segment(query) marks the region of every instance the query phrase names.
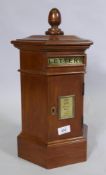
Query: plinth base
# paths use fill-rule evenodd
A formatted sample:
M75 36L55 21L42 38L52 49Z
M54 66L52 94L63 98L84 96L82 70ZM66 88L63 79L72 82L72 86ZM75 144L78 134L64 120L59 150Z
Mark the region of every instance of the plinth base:
M44 167L48 169L66 165L80 162L85 161L87 156L87 127L88 126L84 125L83 136L74 138L61 140L50 142L47 144L42 143L37 140L34 138L20 134L18 137L18 156L22 158L27 160Z

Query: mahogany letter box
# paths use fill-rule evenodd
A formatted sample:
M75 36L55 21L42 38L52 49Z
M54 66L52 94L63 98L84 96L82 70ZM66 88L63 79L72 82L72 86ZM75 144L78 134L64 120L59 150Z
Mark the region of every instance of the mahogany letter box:
M30 161L34 163L42 166L46 168L52 168L68 164L80 162L86 160L87 150L87 126L83 124L83 110L84 88L84 77L86 66L86 59L87 57L85 53L86 49L88 49L92 42L88 40L82 39L76 36L66 36L58 27L61 22L61 17L60 13L58 9L55 8L50 11L48 20L51 27L46 33L46 35L31 36L23 39L18 39L12 42L16 48L20 49L20 67L19 71L21 75L21 90L22 112L22 131L18 137L18 155L22 158Z

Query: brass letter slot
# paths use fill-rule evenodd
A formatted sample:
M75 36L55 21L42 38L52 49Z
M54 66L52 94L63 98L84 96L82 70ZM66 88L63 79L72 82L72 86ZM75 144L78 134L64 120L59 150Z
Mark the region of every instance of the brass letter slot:
M84 63L84 56L72 56L62 57L58 56L60 57L49 57L48 60L48 64L49 68L51 66L67 66L70 65L68 66L73 65L74 66L79 65L83 65Z

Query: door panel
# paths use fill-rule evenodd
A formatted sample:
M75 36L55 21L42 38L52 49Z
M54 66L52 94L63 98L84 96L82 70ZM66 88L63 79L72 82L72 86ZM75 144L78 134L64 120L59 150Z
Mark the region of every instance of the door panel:
M72 137L76 137L82 135L82 127L83 107L83 96L82 92L83 90L83 74L70 74L72 75L50 76L48 78L48 98L49 96L48 102L48 106L49 120L48 118L49 123L49 127L48 136L49 140L60 139ZM59 136L58 129L59 128L66 126L70 127L70 131L60 135Z

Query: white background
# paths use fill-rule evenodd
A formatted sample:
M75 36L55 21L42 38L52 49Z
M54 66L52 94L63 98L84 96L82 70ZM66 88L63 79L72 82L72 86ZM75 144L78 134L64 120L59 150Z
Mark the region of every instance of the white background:
M51 174L56 175L60 174L65 175L86 175L105 175L106 173L106 55L106 0L38 0L0 0L0 174L5 175L28 175L28 174L32 175L39 174L43 175L47 175ZM10 44L10 41L19 38L25 37L30 35L34 35L43 34L47 29L49 27L47 22L48 12L52 7L56 7L60 9L62 16L62 22L61 27L65 34L74 34L84 38L90 39L95 43L87 52L88 56L88 60L87 73L85 79L86 83L85 104L84 111L85 123L87 123L89 127L88 140L88 161L83 163L76 164L50 170L46 170L27 161L21 159L17 157L17 146L16 137L21 130L20 88L19 73L16 71L19 67L19 51Z

